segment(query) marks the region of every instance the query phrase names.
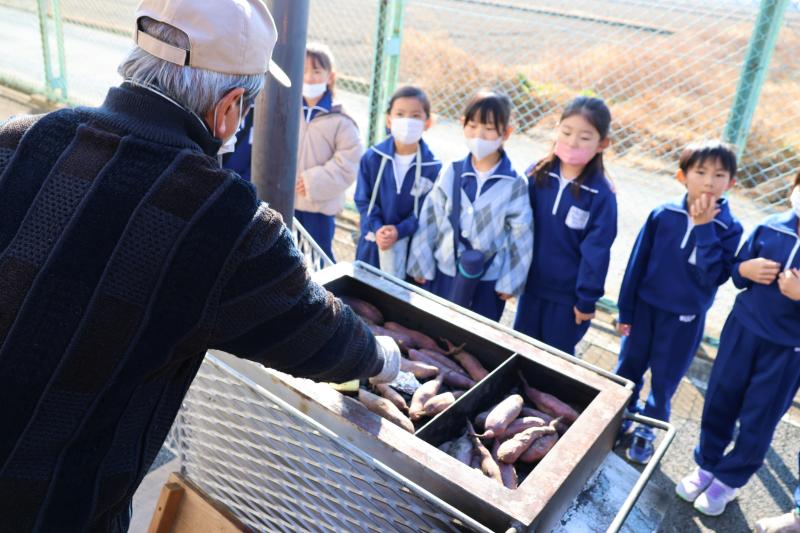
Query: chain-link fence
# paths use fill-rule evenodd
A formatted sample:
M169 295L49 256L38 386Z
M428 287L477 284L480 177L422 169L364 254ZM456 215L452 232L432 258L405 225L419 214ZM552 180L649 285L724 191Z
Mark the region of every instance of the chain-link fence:
M598 95L608 101L614 117L609 166L619 191L620 228L607 285L609 301L615 300L633 240L651 208L683 191L672 178L680 149L688 142L703 137L722 137L738 141L743 150L738 188L732 193L733 207L749 231L763 215L784 205L789 177L799 164L800 137L793 125L800 116L800 14L797 3L786 0L713 0L709 2L650 0L311 0L309 38L329 44L337 58L338 95L364 131L382 135L381 114L387 94L396 83L416 83L429 92L438 121L426 138L442 160L460 158L465 153L457 120L467 99L480 87L498 88L509 94L515 104L517 132L507 146L518 171L544 155L550 148L550 134L563 104L576 94ZM80 103L98 104L109 86L119 83L116 67L132 44L129 36L136 0L0 0L0 26L6 48L0 58L0 83ZM708 322L708 335L717 337L736 292L730 284L722 289Z

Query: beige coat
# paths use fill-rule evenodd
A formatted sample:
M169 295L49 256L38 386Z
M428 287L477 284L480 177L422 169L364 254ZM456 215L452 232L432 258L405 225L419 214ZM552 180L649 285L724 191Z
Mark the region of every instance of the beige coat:
M320 111L311 122L307 122L301 111L297 174L304 180L306 195L295 195L295 210L319 213L327 215L335 215L343 210L345 202L345 191L355 181L363 149L356 122L341 110L341 106L334 105L331 112Z

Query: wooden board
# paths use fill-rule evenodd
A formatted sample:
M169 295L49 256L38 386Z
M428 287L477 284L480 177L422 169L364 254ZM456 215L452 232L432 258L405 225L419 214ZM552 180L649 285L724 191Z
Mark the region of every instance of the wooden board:
M195 533L200 531L218 533L235 533L251 531L232 515L230 511L206 495L196 486L177 473L173 473L163 487L147 533Z

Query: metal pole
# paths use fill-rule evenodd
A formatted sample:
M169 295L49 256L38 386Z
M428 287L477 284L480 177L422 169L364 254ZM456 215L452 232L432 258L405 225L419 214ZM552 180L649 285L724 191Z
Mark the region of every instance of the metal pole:
M60 89L60 100L65 102L68 98L64 39L61 9L61 0L52 0L52 4L55 32L59 73L59 77L52 80L54 87Z
M373 66L370 84L369 113L369 124L367 136L367 147L375 144L384 129L382 117L385 97L383 90L387 20L387 14L389 7L389 0L379 0L376 19L376 27L374 43Z
M302 101L302 86L309 11L309 0L268 0L267 4L278 27L278 41L273 54L274 60L283 67L292 81L292 88L285 88L267 76L264 90L259 95L254 112L252 162L251 176L259 197L281 214L287 226L291 227L294 214L294 204L300 112Z
M54 100L54 95L52 83L51 58L50 55L49 34L47 6L47 0L37 0L37 6L40 32L40 36L42 44L43 59L45 82L45 95L48 101Z
M394 92L398 83L403 30L404 24L405 4L405 0L392 0L393 5L390 11L391 17L391 32L385 50L387 58L386 73L384 94L386 98Z
M725 129L724 136L725 140L737 146L740 157L745 147L752 119L759 101L760 95L780 30L789 0L762 0L758 15L755 22L734 100Z

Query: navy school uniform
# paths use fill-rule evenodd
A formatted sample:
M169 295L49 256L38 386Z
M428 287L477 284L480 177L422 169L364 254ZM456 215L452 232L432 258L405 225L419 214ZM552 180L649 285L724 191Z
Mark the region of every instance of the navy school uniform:
M596 302L602 297L610 259L610 250L617 233L617 211L616 194L606 177L601 174L590 176L579 186L560 177L560 165L556 163L543 185L537 185L534 178L530 178L529 193L534 219L534 254L524 293L520 299L514 325L515 329L570 354L589 328L590 322L575 323L574 307L585 313L594 313Z
M695 459L700 466L731 487L742 487L762 464L778 422L791 404L800 384L800 302L789 299L780 292L777 281L769 285L756 284L740 276L738 269L742 261L762 257L780 263L782 270L800 267L800 239L797 235L798 217L792 212L772 216L757 227L739 252L731 275L736 286L745 290L739 294L721 335L719 352L713 366L702 415L700 440L695 452ZM732 439L738 419L739 431L732 451L724 452Z
M426 196L431 189L442 168L442 162L437 159L423 140L419 142L420 161L415 158L403 179L403 183L398 195L393 159L395 155L395 140L391 136L382 142L370 148L361 159L354 199L360 214L360 235L356 252L356 259L380 268L378 247L375 242L366 240L367 234L377 232L383 225L396 225L399 240L412 236L418 228L418 215ZM378 189L371 212L369 209L372 198L375 192L376 182ZM420 183L416 183L417 165L419 165Z
M687 209L685 193L680 199L660 206L651 212L634 245L622 284L619 299L619 323L632 325L630 336L623 338L616 373L634 382L635 386L629 410L636 411L644 374L649 366L651 370L651 391L643 410L644 415L665 421L669 420L671 399L702 341L706 312L711 307L718 287L729 279L743 231L740 223L732 216L727 199L718 201L720 212L710 223L698 226L694 225Z

